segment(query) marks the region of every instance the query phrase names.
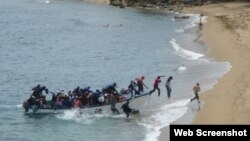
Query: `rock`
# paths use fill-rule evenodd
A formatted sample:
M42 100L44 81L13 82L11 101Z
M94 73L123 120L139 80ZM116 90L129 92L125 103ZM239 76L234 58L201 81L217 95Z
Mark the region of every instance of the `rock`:
M125 6L126 5L122 4L121 3L120 8L125 8Z
M189 19L191 17L187 16L176 16L173 18L178 19Z
M110 5L115 6L119 6L121 8L125 8L126 6L125 7L126 3L125 5L125 0L110 0Z

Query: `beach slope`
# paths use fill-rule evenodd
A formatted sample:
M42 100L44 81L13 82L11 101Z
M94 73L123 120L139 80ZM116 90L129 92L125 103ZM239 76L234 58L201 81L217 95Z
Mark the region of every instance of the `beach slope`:
M206 92L201 95L202 102L204 104L201 110L197 112L197 113L192 124L250 124L250 27L250 3L238 2L232 3L221 3L195 7L186 8L182 11L185 13L194 13L198 14L203 13L207 18L207 22L202 26L203 39L209 48L209 54L217 61L226 61L231 63L232 69L221 78L220 78L214 88ZM160 141L164 141L169 139L168 128L164 128L159 138Z
M230 62L232 67L230 71L220 79L213 89L209 91L204 93L201 97L205 104L203 108L198 112L193 124L250 124L250 52L250 31L249 27L250 23L250 3L221 3L198 7L185 9L186 12L203 13L208 17L203 29L202 29L204 41L205 41L209 48L209 52L216 60L221 61L226 61Z

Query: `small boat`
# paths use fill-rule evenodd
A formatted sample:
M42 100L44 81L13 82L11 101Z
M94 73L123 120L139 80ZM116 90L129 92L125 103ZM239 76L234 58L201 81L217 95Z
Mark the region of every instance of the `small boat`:
M63 113L66 111L72 110L75 108L65 108L59 109L51 108L51 101L47 101L47 104L41 108L37 107L36 105L30 106L28 105L26 101L23 103L23 107L25 110L25 114L58 114ZM149 100L149 93L147 92L146 94L146 92L139 95L134 95L136 96L132 97L128 94L126 99L121 100L117 102L116 103L116 108L120 110L122 105L128 100L130 101L130 107L132 108L136 108L135 113L138 113L140 109L141 109L145 107L145 103ZM85 106L84 108L80 108L78 112L92 114L103 112L108 113L112 113L111 108L111 102L107 103L103 104L105 105L95 105Z

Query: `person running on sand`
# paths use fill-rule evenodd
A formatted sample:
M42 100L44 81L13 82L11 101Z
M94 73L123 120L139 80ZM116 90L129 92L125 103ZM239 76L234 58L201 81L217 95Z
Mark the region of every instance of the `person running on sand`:
M194 93L195 97L190 100L191 102L196 99L198 100L198 103L200 103L198 92L200 91L200 86L198 82L193 88Z

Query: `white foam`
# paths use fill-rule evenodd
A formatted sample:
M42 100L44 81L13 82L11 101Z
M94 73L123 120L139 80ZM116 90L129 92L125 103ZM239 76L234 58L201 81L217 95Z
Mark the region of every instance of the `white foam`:
M227 69L221 74L220 75L220 76L216 77L219 78L221 77L231 70L232 67L230 63L228 62L224 62L226 65ZM218 82L218 80L217 79L215 80L214 81L211 86L210 86L205 90L209 90L214 88L214 87ZM218 62L213 62L216 63Z
M198 26L199 21L200 23L200 19L199 15L195 14L185 14L186 16L190 16L193 20L183 28L176 29L175 32L179 33L183 33L186 29L194 28L194 27ZM208 22L206 20L207 17L205 16L203 16L201 20L202 23Z
M200 21L200 16L198 15L193 15L193 21L189 24L188 24L183 28L186 29L193 28L197 26L198 26L198 25ZM203 23L207 22L206 21L207 16L206 18L206 16L202 16L201 21Z
M184 29L182 28L178 29L175 29L175 32L179 33L183 33L184 31Z
M186 70L188 68L184 66L181 66L177 68L177 70L182 71Z
M193 60L198 59L204 56L204 54L196 53L185 49L179 46L181 45L177 44L176 40L175 39L171 39L170 43L171 43L177 54L178 55L187 59Z
M230 62L225 62L227 66L227 70L223 73L225 74L231 70L232 66Z
M196 20L193 20L191 23L187 24L184 28L184 30L187 29L193 28L197 26L198 25Z
M140 121L138 121L138 124L144 126L147 130L148 133L146 135L144 141L157 141L157 139L161 132L160 130L164 127L168 126L171 123L175 121L181 117L186 113L188 108L187 105L190 100L189 99L186 99L182 100L178 100L178 101L167 105L163 105L157 113L147 118L145 118Z
M51 3L49 0L39 0L36 2L48 4Z
M0 105L0 108L6 108L4 109L13 108L21 108L22 106L22 104L18 105Z
M184 27L184 29L187 29L196 27L198 25L200 18L198 14L186 14L186 15L191 17L192 18L192 22L191 22Z
M203 16L201 21L203 22L201 23L206 23L207 22L206 18L207 20L207 16Z
M23 107L22 106L22 104L15 105L19 108Z
M80 112L79 109L76 109L72 110L65 110L63 114L57 115L57 118L64 120L72 120L76 122L82 122L80 123L90 124L94 122L92 121L94 121L92 117L93 117L92 115L85 113Z
M106 117L110 118L119 119L126 117L125 116L124 114L120 114L118 115L107 113L104 111L102 113L94 114L89 114L86 112L85 114L84 110L75 109L73 110L65 110L63 114L61 114L57 115L57 118L64 120L70 120L80 123L78 122L85 124L91 124L96 120L100 118Z

